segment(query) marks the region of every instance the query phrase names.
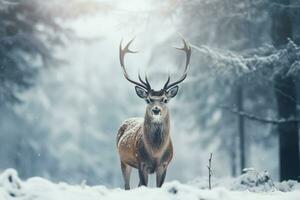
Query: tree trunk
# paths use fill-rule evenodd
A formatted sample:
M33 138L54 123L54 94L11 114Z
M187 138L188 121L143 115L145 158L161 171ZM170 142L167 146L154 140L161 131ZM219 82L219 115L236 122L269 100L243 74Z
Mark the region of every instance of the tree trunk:
M244 118L242 115L238 115L238 129L239 139L240 157L240 165L241 173L243 173L243 169L245 168L245 143L244 124ZM238 112L243 112L243 89L241 83L239 82L236 88L236 100L237 108Z
M280 179L281 181L290 179L295 180L299 180L299 145L298 126L297 122L288 122L284 123L280 123L278 126L279 140L279 145L280 175ZM296 103L294 99L296 98L296 93L294 81L290 78L283 78L277 77L275 83L276 90L275 92L278 108L278 114L280 119L287 119L296 116ZM289 96L285 96L285 94ZM281 93L284 92L284 94Z
M234 132L232 137L231 146L229 147L230 149L230 157L231 171L231 175L232 177L236 177L237 175L237 154L236 156L237 152L237 141L236 132Z
M280 181L291 179L294 180L299 180L300 171L299 160L299 147L298 124L295 122L287 122L278 124L279 144L280 175ZM275 95L277 102L278 115L279 119L287 119L291 118L296 117L297 113L296 106L296 88L295 83L292 77L288 76L282 76L282 74L278 74L274 79L274 83ZM278 0L275 2L279 4L278 8L273 10L272 15L272 26L271 35L274 45L278 48L287 43L287 39L293 37L292 30L292 22L288 12L289 0Z

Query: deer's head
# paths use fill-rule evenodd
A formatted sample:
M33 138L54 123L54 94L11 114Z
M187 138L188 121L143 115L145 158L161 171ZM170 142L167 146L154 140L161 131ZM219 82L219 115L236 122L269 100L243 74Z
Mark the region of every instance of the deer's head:
M123 49L121 40L119 52L120 63L123 70L124 75L127 80L135 85L135 89L136 93L140 98L144 99L147 104L147 108L146 112L149 117L155 121L159 121L168 115L167 103L171 100L170 99L176 96L179 88L178 84L185 80L187 76L188 67L190 59L191 53L191 49L187 42L182 38L184 46L181 48L175 48L183 51L186 53L186 62L185 66L184 71L180 78L174 82L170 82L170 74L166 82L161 90L153 90L146 75L144 81L141 77L139 73L138 77L139 81L136 81L130 78L126 70L124 63L124 58L127 53L137 53L129 49L130 44L135 40L133 38Z

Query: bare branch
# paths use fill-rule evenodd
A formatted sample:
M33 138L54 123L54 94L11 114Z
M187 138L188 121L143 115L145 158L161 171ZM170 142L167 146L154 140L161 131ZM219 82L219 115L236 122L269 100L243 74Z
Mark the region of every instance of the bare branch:
M240 111L234 108L227 106L220 106L220 107L233 113L236 114L240 115L247 118L251 120L254 120L263 123L279 124L284 123L299 123L300 121L300 119L293 118L285 119L268 119L264 118L251 114L247 113L243 111Z

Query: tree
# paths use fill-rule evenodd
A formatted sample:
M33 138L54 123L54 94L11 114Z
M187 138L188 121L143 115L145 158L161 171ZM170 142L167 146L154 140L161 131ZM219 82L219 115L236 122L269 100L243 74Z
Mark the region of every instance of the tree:
M58 66L61 61L55 54L55 47L61 47L69 40L76 39L76 36L71 29L64 27L63 20L73 20L84 14L93 13L99 9L99 5L92 0L85 2L78 0L72 2L55 0L50 3L48 2L36 0L0 0L0 89L0 105L6 102L12 103L21 102L16 93L28 88L34 84L34 79L39 71L44 67L51 66Z
M54 170L53 165L45 165L54 160L46 147L49 137L48 133L40 129L37 125L39 116L32 116L20 115L13 106L15 103L22 103L22 98L20 98L20 94L36 84L36 79L41 72L47 68L53 69L63 63L56 55L56 49L64 46L67 42L79 39L73 31L65 26L63 22L69 20L73 20L82 15L89 13L93 13L99 6L93 1L85 1L77 0L70 3L67 1L55 0L50 2L35 0L0 0L0 105L0 111L5 114L0 117L1 132L0 136L3 143L7 141L11 145L1 145L1 159L0 168L13 167L17 169L22 177L27 177L33 175L40 175L44 174L48 171ZM14 123L18 124L18 128L16 128ZM40 167L42 163L46 167Z
M41 9L42 4L37 1L26 0L21 2L17 1L1 1L2 6L0 12L0 67L0 103L14 103L20 101L16 94L16 92L30 87L33 83L33 79L39 70L38 66L40 66L50 62L55 65L55 60L51 51L50 45L44 42L46 40L50 40L59 45L63 44L61 38L63 32L59 24L54 22L54 20L48 17L50 14L46 6L45 10ZM61 34L53 35L50 33L56 30L61 30ZM40 59L41 63L36 62ZM45 31L41 29L45 27Z
M18 169L23 177L31 174L26 172L34 170L28 166L33 156L34 148L31 137L25 132L32 134L36 132L27 130L26 124L14 112L10 106L16 103L21 103L18 93L27 89L34 85L34 79L38 73L43 67L58 64L58 59L55 58L53 52L53 46L63 45L62 37L68 34L67 30L62 28L59 23L55 22L54 17L49 6L39 1L32 0L16 1L1 1L0 2L0 93L0 108L2 113L6 113L6 115L1 117L2 127L7 127L7 118L13 118L23 129L15 131L11 131L7 128L1 129L2 141L13 139L10 148L14 149L18 152L10 155L11 159L14 163L9 163L1 162L2 166L12 166ZM46 138L44 134L44 139L40 141L41 147L46 142ZM56 35L52 33L58 31ZM5 152L11 152L6 149Z
M291 179L296 180L300 180L300 171L299 150L298 122L287 122L278 124L279 144L280 170L280 180L287 180ZM295 77L291 74L286 74L290 66L282 67L282 70L277 73L274 79L274 86L275 96L277 101L278 117L281 119L286 119L295 118L297 115L297 103L296 82ZM272 28L271 34L274 46L277 48L281 48L287 43L289 38L293 40L293 26L292 21L288 7L291 6L290 0L278 0L274 2L278 4L272 11ZM290 65L291 63L287 61L286 65Z

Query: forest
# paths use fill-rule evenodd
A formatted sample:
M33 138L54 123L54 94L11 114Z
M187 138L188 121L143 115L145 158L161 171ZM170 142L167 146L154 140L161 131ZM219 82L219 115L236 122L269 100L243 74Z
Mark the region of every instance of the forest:
M70 194L66 199L77 199L71 195L74 190L80 199L97 199L99 194L104 195L110 193L110 188L124 187L116 141L118 130L123 121L132 117L145 117L146 103L136 95L135 87L124 78L119 59L119 49L120 41L128 42L135 38L130 48L138 53L126 56L126 68L131 77L138 80L138 76L146 74L153 88L160 90L170 74L171 81L178 79L184 70L185 55L172 47L182 47L182 36L192 49L186 80L180 84L177 96L169 102L171 136L174 150L173 159L169 166L163 191L157 191L162 199L172 199L171 194L179 194L178 199L187 199L189 193L196 195L198 199L217 199L224 194L229 199L237 199L243 196L234 196L230 190L250 191L254 182L253 191L273 191L290 192L286 198L280 193L274 199L297 199L300 194L299 116L300 106L300 0L294 0L132 0L124 1L116 0L0 0L0 199L6 199L27 193L18 191L23 179L28 181L27 189L31 196L24 198L30 200L47 186L51 188L62 182L67 185L58 185L57 190L42 194L50 199L65 195L59 189L64 187ZM149 199L156 199L156 190L135 190L127 199L135 199L144 192ZM214 194L206 190L209 176L208 166L211 153L212 185L216 188ZM120 199L124 194L118 190L106 199ZM138 185L138 172L133 171L132 185ZM16 186L7 186L6 177L11 177ZM248 194L247 199L257 199L255 194ZM78 191L77 187L86 188L85 194ZM154 187L154 178L150 178L150 186ZM197 189L188 187L193 184Z

